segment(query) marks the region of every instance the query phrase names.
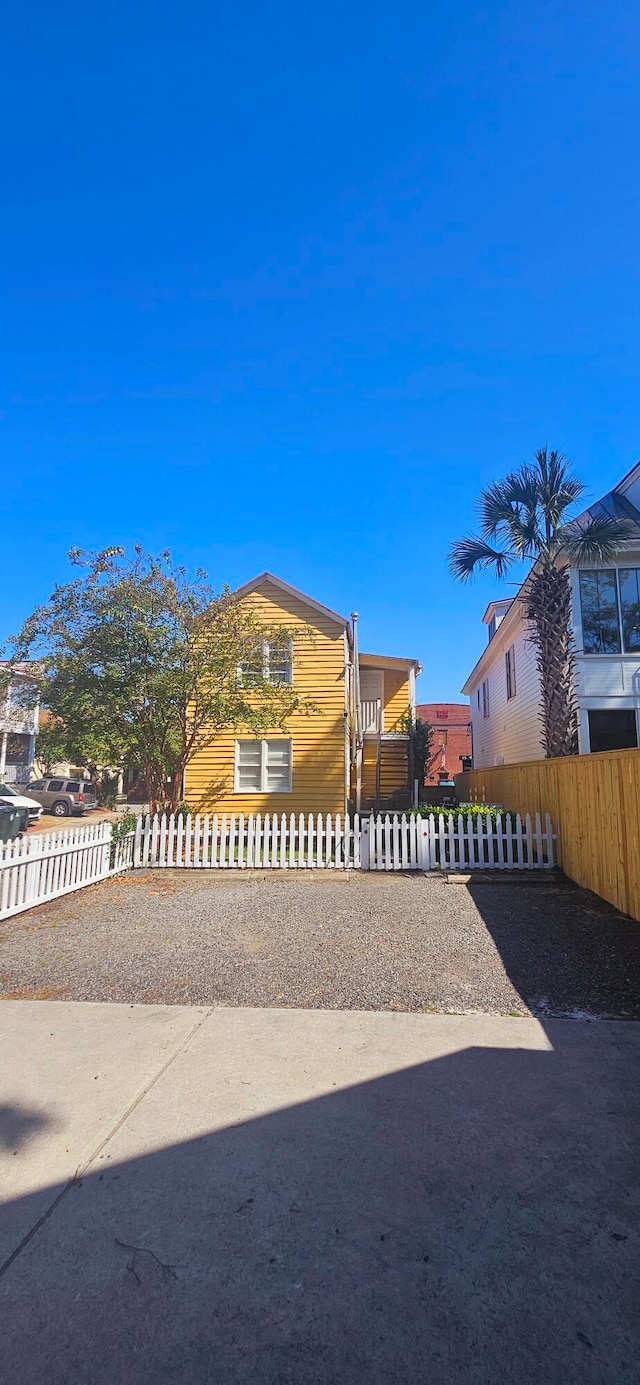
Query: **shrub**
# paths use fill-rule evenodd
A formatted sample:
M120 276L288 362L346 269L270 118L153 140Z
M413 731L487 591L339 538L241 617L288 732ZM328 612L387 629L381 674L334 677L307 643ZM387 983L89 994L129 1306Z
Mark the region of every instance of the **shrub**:
M132 811L127 811L120 820L112 825L112 830L110 848L110 863L111 869L115 865L116 853L118 845L136 829L137 816Z
M118 777L105 774L97 784L97 796L99 806L111 809L115 809L117 805L118 791Z
M453 815L456 821L459 814L465 822L469 817L474 818L481 816L489 818L494 824L499 810L490 805L480 804L463 804L456 807L422 804L417 808L410 809L410 815L423 817L432 814L437 817L441 814L446 817Z

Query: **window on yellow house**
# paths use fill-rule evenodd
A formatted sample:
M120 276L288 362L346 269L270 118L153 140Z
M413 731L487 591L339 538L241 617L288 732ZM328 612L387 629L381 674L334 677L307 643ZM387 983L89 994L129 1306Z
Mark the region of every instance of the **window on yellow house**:
M238 666L238 677L243 686L251 686L263 679L272 684L291 684L293 680L292 671L292 644L290 639L266 641L259 641L252 654Z
M291 792L292 749L292 740L251 740L236 740L235 775L235 792L278 793Z

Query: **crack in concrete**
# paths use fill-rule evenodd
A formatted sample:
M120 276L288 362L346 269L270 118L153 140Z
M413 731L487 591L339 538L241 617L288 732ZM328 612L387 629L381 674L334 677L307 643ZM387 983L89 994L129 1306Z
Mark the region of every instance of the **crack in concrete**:
M77 1168L75 1172L0 1267L0 1279L4 1275L41 1228L48 1221L55 1210L70 1190L76 1186L91 1166L149 1092L188 1045L195 1035L214 1012L216 1006L211 1006L202 1014L176 1048L133 1099L123 1113L88 1157Z

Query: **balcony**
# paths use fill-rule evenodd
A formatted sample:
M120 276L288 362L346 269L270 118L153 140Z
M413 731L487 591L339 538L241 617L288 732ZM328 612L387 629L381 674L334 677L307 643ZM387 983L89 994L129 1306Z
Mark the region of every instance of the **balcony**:
M361 719L362 731L364 735L377 735L381 733L383 728L382 715L382 701L379 697L374 699L361 699Z
M36 735L38 726L38 708L29 708L5 704L0 711L0 735L6 734Z

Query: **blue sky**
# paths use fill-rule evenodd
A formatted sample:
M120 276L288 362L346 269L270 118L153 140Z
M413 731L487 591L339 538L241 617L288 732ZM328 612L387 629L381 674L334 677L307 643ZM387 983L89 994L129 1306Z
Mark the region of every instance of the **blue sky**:
M61 1L14 7L4 24L0 381L0 461L5 565L0 598L0 642L67 572L68 547L140 542L207 569L215 583L239 584L267 567L341 612L360 611L363 648L422 659L421 699L454 698L482 648L480 617L495 586L486 579L460 589L446 572L448 543L471 527L477 488L547 443L569 453L593 497L608 489L639 457L640 20L635 3L551 0L448 4L329 0L322 6L186 3L89 6Z

